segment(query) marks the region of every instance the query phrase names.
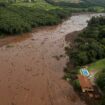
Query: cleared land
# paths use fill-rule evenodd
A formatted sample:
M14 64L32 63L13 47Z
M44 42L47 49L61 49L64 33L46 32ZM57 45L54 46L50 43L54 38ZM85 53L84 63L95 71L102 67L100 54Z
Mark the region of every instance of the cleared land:
M92 71L90 70L96 70L100 71L104 69L105 69L105 59L101 59L103 60L100 60L96 62L91 64L88 69L88 70Z

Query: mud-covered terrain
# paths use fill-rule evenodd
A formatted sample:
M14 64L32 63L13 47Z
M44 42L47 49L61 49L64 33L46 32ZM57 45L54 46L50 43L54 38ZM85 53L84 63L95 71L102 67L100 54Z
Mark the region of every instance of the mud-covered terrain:
M27 39L23 41L14 43L14 41L10 44L5 45L0 48L0 105L85 105L85 103L77 96L72 87L69 83L62 79L64 74L63 69L64 68L67 61L67 57L65 55L64 47L66 46L65 37L68 33L70 33L74 31L78 31L82 29L87 25L86 21L90 19L92 15L88 14L83 14L81 15L77 15L73 16L68 20L64 22L60 25L51 27L45 27L36 29L31 33L32 37L30 37ZM5 42L6 40L2 41Z

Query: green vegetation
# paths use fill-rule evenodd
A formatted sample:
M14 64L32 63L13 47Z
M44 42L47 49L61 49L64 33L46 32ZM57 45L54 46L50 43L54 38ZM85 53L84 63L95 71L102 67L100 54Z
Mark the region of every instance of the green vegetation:
M105 69L105 59L101 59L103 60L100 60L96 62L91 64L88 68L88 70L97 70L101 71L101 70Z
M10 4L2 2L0 4L0 35L5 34L17 34L29 31L31 31L32 28L35 27L43 26L48 25L55 25L61 22L63 18L64 19L71 15L70 14L69 10L61 8L56 8L56 7L52 9L53 5L51 8L47 9L48 5L47 7L48 4L44 2L44 6L46 6L46 9L43 9L45 8L39 6L39 8L35 7L35 8L22 5L19 5L20 2L18 2ZM41 4L42 5L40 2L43 0L39 0L39 4L38 3L38 1L35 1L37 2L32 4L38 5ZM25 3L20 3L23 4ZM49 5L50 6L50 3Z
M56 6L58 6L67 7L76 12L76 11L79 12L77 11L82 11L97 12L104 12L105 10L105 1L103 0L46 0L47 2Z
M94 62L103 58L105 58L105 45L104 40L105 42L104 38L105 40L105 17L99 16L101 17L93 17L88 23L88 27L83 30L78 36L79 37L75 39L75 44L74 42L75 46L74 44L75 47L69 48L68 47L67 52L71 61L72 61L74 65L79 66L81 66L92 63L93 62Z
M102 71L97 74L97 78L96 82L98 86L99 86L103 93L103 97L100 103L98 104L101 105L105 105L105 69L102 70Z
M66 52L69 57L70 61L70 63L68 63L66 70L65 68L66 73L65 78L69 78L71 81L71 82L76 90L79 90L78 85L79 87L77 80L77 76L79 71L78 70L82 67L80 66L89 65L88 68L89 71L94 70L95 72L94 77L96 81L95 81L102 91L103 95L101 100L98 103L98 105L105 105L105 18L104 16L100 16L98 17L91 17L93 18L89 21L88 22L88 26L82 31L80 33L76 39L75 40L73 45L69 47L66 48ZM70 65L69 65L72 61L72 66L73 64L75 68L72 70L70 69ZM97 104L96 100L95 102L94 100L95 105Z

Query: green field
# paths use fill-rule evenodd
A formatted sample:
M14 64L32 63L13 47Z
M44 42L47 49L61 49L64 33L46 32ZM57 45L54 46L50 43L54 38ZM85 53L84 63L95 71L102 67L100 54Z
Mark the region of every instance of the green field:
M47 1L49 3L54 4L52 5L57 5L65 7L74 8L83 8L81 9L86 8L90 9L90 11L96 9L97 9L97 7L105 8L105 0L44 0ZM99 9L99 11L100 11L100 10Z
M91 64L88 68L89 72L91 70L101 70L105 69L105 59L101 59L103 60L100 60L96 62Z
M44 0L36 0L33 2L24 2L21 0L17 0L16 2L12 2L12 5L18 6L22 6L35 8L46 9L47 10L51 9L60 8L59 6L54 6L48 3ZM0 2L7 2L9 0L0 0Z
M58 6L54 6L48 3L44 0L34 0L36 1L31 3L25 2L19 2L12 4L18 6L23 6L36 8L40 8L48 10L52 9L61 8Z

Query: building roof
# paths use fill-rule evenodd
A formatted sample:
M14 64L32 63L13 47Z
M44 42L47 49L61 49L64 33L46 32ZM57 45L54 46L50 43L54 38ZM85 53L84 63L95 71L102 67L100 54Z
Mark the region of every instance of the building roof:
M89 81L88 77L82 75L78 75L78 80L79 78L80 85L82 89L86 88L93 89L93 87L90 80Z

